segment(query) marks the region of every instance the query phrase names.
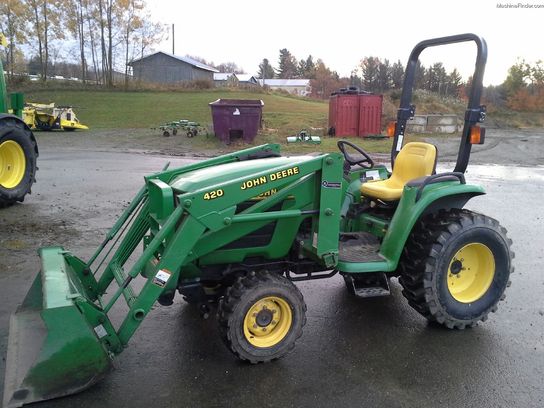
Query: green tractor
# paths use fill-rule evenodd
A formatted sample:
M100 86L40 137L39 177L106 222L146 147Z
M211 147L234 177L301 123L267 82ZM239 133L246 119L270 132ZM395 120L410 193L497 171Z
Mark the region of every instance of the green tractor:
M8 206L17 202L22 202L27 194L31 192L31 187L34 182L37 168L36 163L38 152L36 140L32 132L22 119L24 103L22 94L17 93L11 94L11 110L8 106L8 97L2 62L0 60L0 208ZM4 36L0 33L0 45L6 46L7 42Z
M268 144L146 176L144 185L89 260L82 260L59 246L40 249L41 271L11 321L4 396L4 406L11 407L67 395L83 390L103 378L156 302L170 306L177 291L205 314L216 307L219 332L229 350L240 359L252 363L270 362L291 352L306 322L306 304L294 281L321 279L341 273L351 294L362 297L389 295L389 279L398 277L410 305L424 317L454 330L474 326L494 312L509 282L513 256L510 239L496 220L463 208L468 200L485 193L482 187L466 183L464 175L472 144L482 142L484 131L478 125L486 115L479 101L487 53L485 41L472 33L423 41L415 47L408 62L392 151L392 173L384 165L376 165L366 151L347 141L338 141L340 153L282 157L278 145ZM416 109L410 104L416 64L422 50L428 47L472 40L477 45L478 55L457 164L453 172L436 173L436 147L426 143L403 143L406 124ZM113 306L124 302L127 312L119 322L111 320Z

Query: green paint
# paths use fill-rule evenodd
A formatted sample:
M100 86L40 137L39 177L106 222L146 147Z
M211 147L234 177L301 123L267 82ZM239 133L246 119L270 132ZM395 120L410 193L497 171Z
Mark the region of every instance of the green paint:
M481 187L460 184L456 181L441 182L427 186L419 201L415 202L416 188L406 187L393 216L385 219L362 212L355 220L345 216L361 202L360 189L362 181L371 173L385 179L389 174L383 165L369 170L360 169L344 176L342 156L337 153L287 157L262 157L279 151L279 145L263 145L171 170L167 170L145 177L146 183L107 235L99 248L86 263L59 247L41 248L42 270L14 319L19 325L9 336L29 336L34 330L43 336L29 353L38 353L38 357L30 366L24 379L10 388L10 393L25 389L33 389L26 401L36 401L79 391L93 383L110 368L110 356L120 353L160 297L174 293L180 282L198 282L205 268L212 265L228 268L251 258L261 259L264 263L286 260L297 240L305 240L297 247L299 260L314 260L319 269L333 268L352 273L395 270L402 250L413 226L430 205L461 196L484 194ZM368 231L382 240L380 251L383 261L362 263L338 262L340 231ZM127 302L128 312L117 330L111 323L107 314L120 298ZM239 244L241 239L266 226L270 227L270 234L261 246ZM140 275L146 280L139 294L132 289L130 281ZM309 236L298 237L303 221L309 230ZM102 306L101 295L112 294L107 305ZM131 256L134 261L130 269L124 270ZM144 249L139 256L133 257L140 246ZM107 261L99 269L99 260L105 257ZM12 355L14 346L10 346L8 355Z

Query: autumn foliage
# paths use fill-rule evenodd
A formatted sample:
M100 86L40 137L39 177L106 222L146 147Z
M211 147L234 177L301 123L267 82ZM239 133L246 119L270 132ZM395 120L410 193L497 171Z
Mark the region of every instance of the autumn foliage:
M509 69L507 78L503 84L503 90L506 96L506 104L510 109L518 111L544 112L544 68L541 60L532 65L523 60L518 62Z

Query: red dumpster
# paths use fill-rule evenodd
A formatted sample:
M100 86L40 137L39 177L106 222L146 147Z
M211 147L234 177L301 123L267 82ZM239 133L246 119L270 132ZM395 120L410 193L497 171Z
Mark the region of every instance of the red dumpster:
M259 100L219 99L209 104L212 112L212 117L215 135L224 143L228 144L235 138L240 138L248 143L253 141L256 136L261 125L263 101Z

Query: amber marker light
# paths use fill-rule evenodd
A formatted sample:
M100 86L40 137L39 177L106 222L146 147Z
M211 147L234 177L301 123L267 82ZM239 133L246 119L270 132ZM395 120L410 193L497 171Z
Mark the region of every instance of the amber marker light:
M387 125L386 132L388 137L394 137L395 132L396 122L391 122Z
M470 143L473 144L483 144L485 139L485 128L483 128L479 126L472 126L470 129Z

